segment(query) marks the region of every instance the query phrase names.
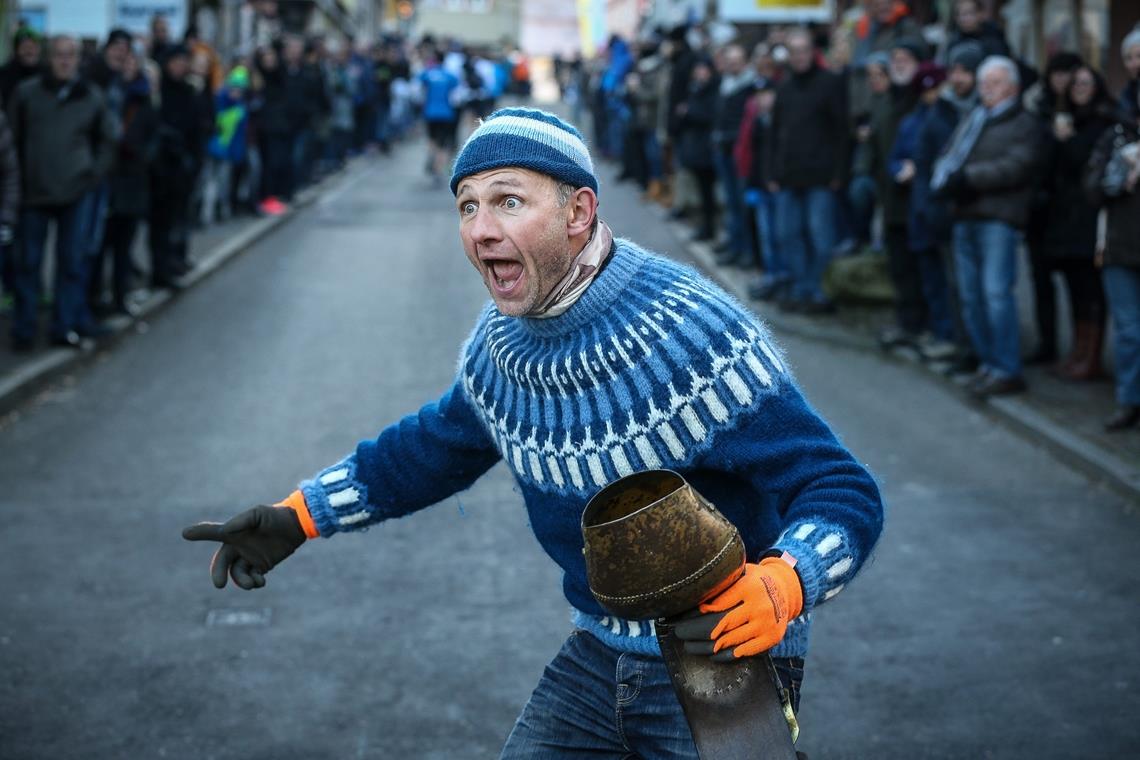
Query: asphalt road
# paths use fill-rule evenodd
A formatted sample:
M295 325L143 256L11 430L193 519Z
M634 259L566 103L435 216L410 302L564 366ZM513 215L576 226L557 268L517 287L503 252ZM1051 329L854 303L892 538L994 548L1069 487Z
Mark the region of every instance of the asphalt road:
M494 758L541 671L571 627L554 565L539 551L508 473L499 466L469 491L409 518L303 547L257 592L213 589L208 580L209 547L182 542L180 527L284 496L297 482L449 385L460 344L486 295L460 251L450 194L427 188L418 145L393 158L360 163L334 191L166 310L149 327L0 423L0 758ZM801 749L819 758L1135 758L1140 753L1139 516L1122 501L1074 474L916 371L858 353L786 338L784 345L807 396L880 480L888 503L888 526L872 564L839 598L818 611L804 689ZM606 182L601 211L617 232L671 255L684 248L628 188Z

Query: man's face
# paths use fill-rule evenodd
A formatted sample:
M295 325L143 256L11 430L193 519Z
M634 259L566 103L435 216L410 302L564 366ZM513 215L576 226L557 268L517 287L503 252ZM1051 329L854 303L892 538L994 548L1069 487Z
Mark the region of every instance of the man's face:
M36 40L25 37L20 43L16 50L16 54L21 64L26 67L34 67L40 65L41 53L41 44Z
M1124 52L1123 58L1123 62L1130 78L1133 79L1140 77L1140 45L1133 45Z
M803 73L811 69L812 61L813 47L810 39L806 35L796 34L790 36L786 47L789 54L788 62L794 72Z
M871 0L870 11L873 18L881 24L886 24L890 22L893 10L893 0Z
M743 71L746 65L746 58L743 49L737 46L732 46L726 51L724 61L725 71L730 75L738 75Z
M1017 94L1017 88L1012 82L1008 73L1005 69L998 67L992 67L981 76L979 85L980 99L985 108L992 108Z
M104 51L104 59L109 69L117 72L121 71L129 51L127 40L119 39L114 42L107 45Z
M911 84L918 71L919 61L910 51L904 48L895 48L890 55L890 82L897 86L907 86Z
M960 98L968 97L973 92L975 85L975 76L973 71L961 65L953 65L948 72L948 79L951 88L955 95Z
M53 42L50 49L49 62L53 76L59 81L69 81L74 78L78 68L79 58L79 49L78 44L74 39L65 38Z
M887 70L880 65L874 64L867 67L867 80L870 91L875 94L882 94L889 90L891 81Z
M529 314L551 291L566 274L576 253L572 253L568 231L569 207L559 207L557 185L550 177L523 168L504 168L489 170L464 178L460 184L456 201L460 217L460 235L467 257L480 274L499 311L509 317Z
M981 20L978 7L974 0L959 0L955 8L955 18L957 26L961 32L972 34L978 30Z
M177 55L169 57L165 66L165 71L171 80L176 81L180 81L185 78L189 70L189 58L184 55Z

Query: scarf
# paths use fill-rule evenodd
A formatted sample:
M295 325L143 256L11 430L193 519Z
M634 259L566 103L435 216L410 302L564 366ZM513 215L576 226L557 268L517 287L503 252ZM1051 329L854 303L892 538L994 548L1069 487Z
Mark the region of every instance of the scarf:
M559 316L564 313L577 301L590 285L612 252L613 237L610 228L599 219L592 236L575 259L566 275L544 300L530 313L525 316L545 319Z
M1009 98L990 109L982 105L977 105L955 133L948 148L935 164L930 186L931 190L937 192L943 188L951 175L963 167L975 145L987 121L994 120L1006 112L1016 104L1016 98Z

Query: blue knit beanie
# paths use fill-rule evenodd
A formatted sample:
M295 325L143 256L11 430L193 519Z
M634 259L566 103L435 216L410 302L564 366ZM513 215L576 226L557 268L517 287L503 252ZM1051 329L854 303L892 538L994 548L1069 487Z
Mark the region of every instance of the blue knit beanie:
M503 108L492 113L470 136L461 148L454 164L450 187L454 195L460 182L465 177L491 169L505 167L517 167L530 169L576 187L589 187L597 194L598 185L589 151L579 130L552 114L534 108Z

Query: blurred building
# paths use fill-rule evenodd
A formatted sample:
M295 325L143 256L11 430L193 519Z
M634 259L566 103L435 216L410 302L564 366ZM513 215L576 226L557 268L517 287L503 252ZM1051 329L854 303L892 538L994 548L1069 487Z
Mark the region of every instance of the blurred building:
M518 49L522 35L521 26L523 0L417 0L412 28L413 36L453 37L468 44L500 46ZM563 4L572 4L573 0L563 0Z

